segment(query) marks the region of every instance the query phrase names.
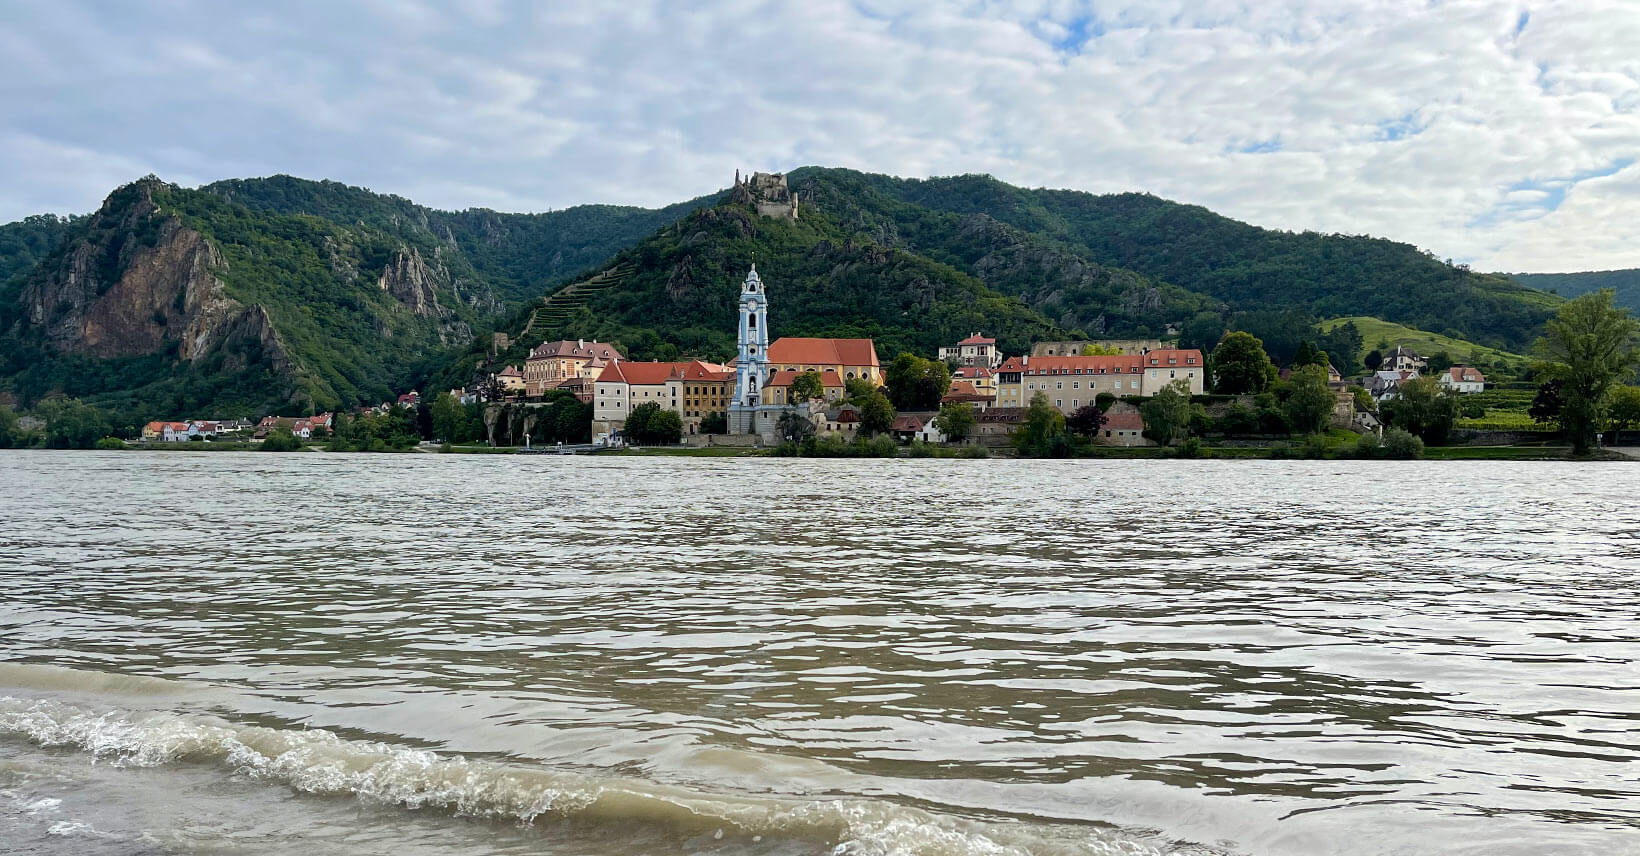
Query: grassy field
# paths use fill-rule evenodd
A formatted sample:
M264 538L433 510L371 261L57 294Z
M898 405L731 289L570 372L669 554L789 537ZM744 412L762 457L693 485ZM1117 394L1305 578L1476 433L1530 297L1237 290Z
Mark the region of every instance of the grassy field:
M1355 316L1330 319L1320 323L1320 328L1327 330L1346 322L1353 322L1361 333L1364 345L1363 353L1356 355L1358 360L1367 352L1378 347L1379 342L1386 341L1391 348L1398 346L1408 347L1424 358L1441 351L1446 351L1456 364L1489 365L1500 360L1511 367L1511 371L1518 371L1530 361L1526 356L1483 346L1464 340L1413 328L1369 316Z

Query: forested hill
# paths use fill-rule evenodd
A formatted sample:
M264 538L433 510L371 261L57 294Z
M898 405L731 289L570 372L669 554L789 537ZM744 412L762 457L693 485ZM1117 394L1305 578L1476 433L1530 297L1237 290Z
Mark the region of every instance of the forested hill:
M48 394L87 398L124 422L187 415L235 416L307 412L378 402L414 385L510 312L698 205L690 201L659 210L594 205L541 214L502 214L480 209L446 213L346 185L276 176L185 189L151 177L117 189L93 215L66 218L44 215L0 226L0 401L29 407Z
M473 270L482 274L501 302L510 304L541 296L546 288L598 264L695 208L717 201L721 193L654 209L609 205L581 205L557 211L535 214L502 213L480 208L453 212L430 209L398 196L380 194L332 181L314 181L280 175L267 178L220 181L200 189L224 197L254 212L288 215L312 215L343 226L362 226L388 233L428 254L439 247L459 250Z
M1616 303L1640 314L1640 268L1570 273L1508 274L1510 278L1527 286L1569 298L1607 288L1615 290Z
M924 210L990 217L1105 265L1123 268L1204 295L1237 312L1298 308L1320 317L1368 315L1515 351L1527 346L1559 300L1500 275L1475 273L1445 263L1410 245L1375 238L1263 229L1224 217L1199 206L1181 204L1142 194L1097 195L1076 191L1017 188L985 175L916 180L822 168L802 168L791 175L795 190L824 193L823 185L865 188ZM905 235L915 249L916 234Z

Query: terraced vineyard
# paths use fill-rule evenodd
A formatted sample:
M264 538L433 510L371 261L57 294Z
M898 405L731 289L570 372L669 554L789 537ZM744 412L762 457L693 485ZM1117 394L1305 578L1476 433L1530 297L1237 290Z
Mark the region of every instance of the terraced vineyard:
M518 338L523 340L537 325L555 326L567 321L575 312L585 307L593 296L619 286L633 274L631 263L622 263L601 272L587 279L567 286L548 296L542 305L535 310Z

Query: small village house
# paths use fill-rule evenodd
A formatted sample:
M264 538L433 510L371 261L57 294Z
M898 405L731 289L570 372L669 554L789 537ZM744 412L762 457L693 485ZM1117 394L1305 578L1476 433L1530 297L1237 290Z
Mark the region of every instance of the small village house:
M993 368L1001 363L1002 357L996 346L996 340L983 336L977 332L953 346L942 346L938 351L939 360L960 366Z
M1484 392L1486 380L1484 375L1477 369L1467 366L1453 366L1436 377L1438 381L1447 391L1459 394L1467 394Z

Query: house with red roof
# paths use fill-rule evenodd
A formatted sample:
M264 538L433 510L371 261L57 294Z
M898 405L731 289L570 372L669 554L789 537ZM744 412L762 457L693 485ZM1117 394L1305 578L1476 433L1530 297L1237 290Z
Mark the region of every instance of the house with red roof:
M1447 371L1440 373L1437 377L1438 382L1448 391L1460 394L1480 393L1484 391L1486 379L1478 369L1466 366L1452 366Z
M583 376L595 380L609 364L626 360L624 356L611 344L579 339L574 341L566 340L544 342L532 350L526 360L523 371L525 396L541 396L551 385L573 377Z
M997 369L997 407L1026 407L1039 392L1066 415L1095 402L1101 393L1119 397L1155 395L1170 384L1182 382L1192 396L1202 394L1206 378L1205 358L1198 349L1154 349L1141 354L1083 356L1075 355L1015 357L1005 361Z
M962 366L982 366L988 368L994 368L1002 362L1002 356L997 348L995 339L986 337L976 332L952 346L942 346L937 353L939 359L950 364Z
M685 435L697 433L701 419L710 412L726 412L733 389L735 372L727 366L695 360L683 362L630 362L617 360L609 363L593 382L593 435L608 437L619 431L633 409L646 403L656 403L663 409L677 412L683 420Z
M982 410L995 405L995 393L978 390L972 382L964 380L953 380L946 394L941 400L941 404L964 403L971 404L976 410Z

